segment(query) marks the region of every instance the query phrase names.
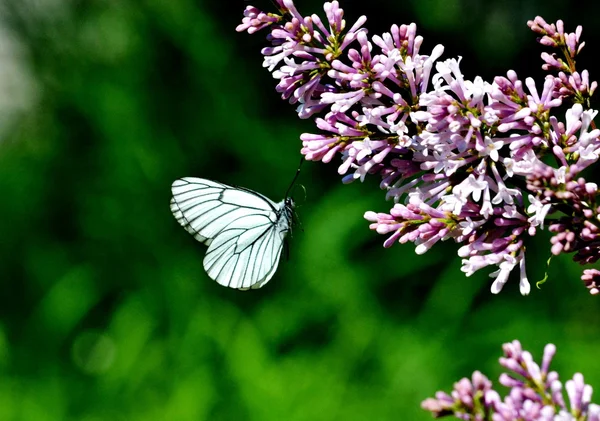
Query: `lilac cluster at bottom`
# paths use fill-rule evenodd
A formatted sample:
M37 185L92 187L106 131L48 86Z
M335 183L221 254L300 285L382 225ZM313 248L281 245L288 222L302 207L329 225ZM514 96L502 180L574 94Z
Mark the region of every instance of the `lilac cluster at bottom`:
M563 397L563 385L557 372L549 370L550 363L556 352L556 348L552 343L545 346L541 367L534 361L531 353L522 349L520 342L516 340L503 345L504 356L499 359L500 363L507 371L500 376L499 383L510 389L503 399L498 391L493 389L493 384L487 377L478 371L474 372L471 379L465 378L455 383L453 391L449 394L441 391L436 393L435 397L424 400L421 405L423 409L431 412L434 418L450 416L463 420L483 421L487 420L498 421L600 421L600 406L591 402L593 388L585 383L582 373L577 373L564 384L568 400Z

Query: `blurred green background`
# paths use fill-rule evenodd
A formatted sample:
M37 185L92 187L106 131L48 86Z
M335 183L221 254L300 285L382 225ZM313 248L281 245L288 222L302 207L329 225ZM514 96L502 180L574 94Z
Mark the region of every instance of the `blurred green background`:
M521 298L514 278L499 296L491 296L487 272L463 278L455 244L440 244L424 256L416 256L411 244L382 249L383 237L369 231L363 212L389 210L376 179L342 186L334 164L305 163L300 179L308 194L299 211L303 230L294 230L289 260L282 261L275 278L261 291L241 292L223 288L208 278L201 267L205 248L178 226L169 211L170 183L181 176L205 177L254 189L280 201L298 166L301 133L314 131L311 121L298 121L292 106L280 101L271 76L260 65L265 32L251 36L234 32L247 1L134 0L2 0L0 23L0 234L0 420L426 420L432 417L419 408L420 402L478 368L496 382L502 343L518 338L539 360L544 344L551 342L559 346L554 365L565 380L579 370L598 388L599 300L589 295L579 280L581 269L564 256L553 260L548 283ZM382 33L392 24L416 22L425 38L424 53L440 42L447 46L444 57L463 56L462 67L467 77L500 75L513 68L523 77L540 75L539 49L525 23L539 13L550 21L561 17L572 31L577 24L584 25L588 61L600 44L594 26L598 10L569 9L569 2L428 0L397 2L344 0L349 22L366 13L370 33ZM529 246L528 266L530 281L542 279L549 250L546 232ZM298 1L302 14L322 13L321 1ZM269 10L268 0L249 3Z

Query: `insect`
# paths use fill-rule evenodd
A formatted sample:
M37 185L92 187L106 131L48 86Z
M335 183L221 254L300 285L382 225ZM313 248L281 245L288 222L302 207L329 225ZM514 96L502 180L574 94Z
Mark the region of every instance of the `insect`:
M284 244L284 239L295 221L294 202L287 194L283 201L276 203L260 193L241 187L235 187L218 182L200 178L187 177L176 180L172 185L172 198L170 204L171 211L179 223L199 241L209 246L202 264L208 275L220 284L229 287L243 290L261 288L272 278L277 268Z

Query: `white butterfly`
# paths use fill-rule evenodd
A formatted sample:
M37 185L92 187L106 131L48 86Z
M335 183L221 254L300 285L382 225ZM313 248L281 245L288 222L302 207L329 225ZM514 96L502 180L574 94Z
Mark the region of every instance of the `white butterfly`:
M186 177L175 181L172 185L171 211L179 223L199 241L207 245L208 249L203 264L207 274L221 285L243 290L260 288L270 280L276 271L283 247L286 234L290 231L294 216L294 201L287 196L282 202L276 203L261 194L242 187L234 187L221 183L200 178Z

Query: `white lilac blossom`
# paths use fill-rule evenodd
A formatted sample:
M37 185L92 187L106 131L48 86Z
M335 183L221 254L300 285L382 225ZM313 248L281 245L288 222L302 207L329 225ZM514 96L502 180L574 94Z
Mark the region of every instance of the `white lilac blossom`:
M499 383L510 390L503 399L498 391L494 390L492 382L479 371L474 372L471 379L464 378L454 384L454 390L449 394L440 391L436 393L434 398L425 399L420 406L431 413L435 419L449 416L464 420L521 421L600 421L600 406L592 403L592 387L585 384L583 374L577 373L563 385L568 399L565 399L562 383L557 372L549 371L550 363L556 352L556 346L549 344L545 346L541 367L536 363L529 352L523 350L518 340L503 345L504 356L500 358L500 364L508 371L500 375Z
M554 234L550 249L553 254L574 253L574 260L586 265L600 259L600 204L596 204L597 188L580 173L597 162L600 155L600 132L592 121L598 112L590 108L590 99L597 87L586 70L577 71L574 60L583 47L581 26L572 33L566 32L562 20L550 25L539 16L527 24L540 37L537 42L555 52L541 54L546 77L540 82L530 78L521 79L512 69L488 82L479 77L469 80L462 75L460 58L441 59L444 49L439 44L427 53L415 24L395 26L381 35L367 35L364 16L347 26L338 1L324 3L325 21L316 15L302 16L291 0L277 0L278 13L265 13L249 5L237 30L252 33L266 28L271 46L263 49L264 65L279 82L276 88L287 101L298 104L298 116L315 118L317 132L301 134L301 153L308 160L326 162L342 159L338 169L344 183L377 175L386 198L395 203L388 212L365 212L370 228L387 237L384 246L412 241L421 255L439 241L451 239L460 245L457 253L462 259L462 271L468 276L485 267L491 272L493 293L500 292L513 273L518 273L522 295L531 292L525 266L526 241L546 227ZM581 278L593 294L600 292L598 274L587 271Z

